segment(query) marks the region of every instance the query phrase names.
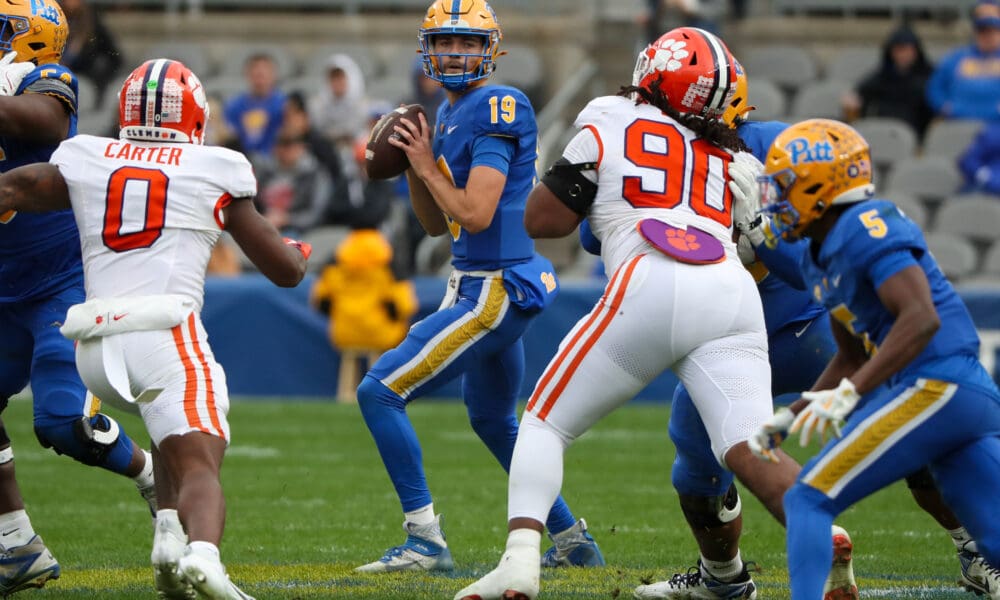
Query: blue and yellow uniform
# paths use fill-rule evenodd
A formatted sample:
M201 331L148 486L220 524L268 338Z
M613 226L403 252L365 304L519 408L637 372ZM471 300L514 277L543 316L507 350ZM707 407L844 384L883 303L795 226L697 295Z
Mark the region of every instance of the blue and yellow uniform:
M509 467L518 428L515 409L524 374L523 332L538 312L553 299L558 289L552 265L536 252L523 224L526 199L535 181L537 130L533 109L526 96L514 87L491 85L470 89L452 103L444 102L437 112L433 151L439 167L459 189L465 187L472 168L485 165L506 174L506 183L490 226L473 235L449 219L454 268L447 295L439 310L416 324L398 347L385 353L366 375L358 389L358 402L406 513L432 503L421 462L420 446L404 408L412 400L432 392L456 376L463 376L463 397L472 427L506 471ZM553 532L563 531L576 522L561 498L554 507L546 526Z
M811 387L836 352L836 344L827 321L826 310L814 301L809 293L792 287L758 262L750 268L755 277L763 305L772 375L772 393L778 402L789 402L798 396L779 399L781 395L797 394ZM733 482L733 474L719 464L711 449L710 440L689 394L682 384L678 384L673 396L669 430L676 452L671 474L674 487L683 496L713 497L724 495ZM738 135L762 163L772 142L789 125L778 121L743 121L738 128Z
M813 564L827 569L833 556L828 537L833 519L853 503L928 464L948 505L973 535L982 554L993 565L1000 564L1000 532L995 527L995 508L983 499L1000 497L1000 479L996 476L1000 456L1000 392L979 361L979 341L974 325L963 303L930 254L919 228L888 201L868 200L846 207L819 248L809 249L806 244L794 244L803 285L850 332L863 341L870 356L876 354L896 319L880 300L877 291L886 280L905 269L917 266L924 272L941 326L920 354L892 375L885 384L862 397L846 424L841 438L832 440L804 466L797 483L786 493L785 502L793 597L819 597L824 577L796 563L801 557L813 556Z
M77 373L73 342L62 336L59 330L69 307L85 300L79 233L71 210L48 213L10 213L0 216L0 403L5 405L8 399L30 383L34 400L34 427L40 442L85 463L98 465L123 474L132 459L133 443L122 431L113 446L97 448L81 441L78 430L81 416L91 417L91 427L108 430L107 416L94 414L98 407L87 405L86 390ZM69 136L76 135L78 79L67 68L57 64L46 64L37 67L23 79L16 94L46 94L61 101L69 114ZM30 163L47 162L57 145L39 144L0 134L0 173Z

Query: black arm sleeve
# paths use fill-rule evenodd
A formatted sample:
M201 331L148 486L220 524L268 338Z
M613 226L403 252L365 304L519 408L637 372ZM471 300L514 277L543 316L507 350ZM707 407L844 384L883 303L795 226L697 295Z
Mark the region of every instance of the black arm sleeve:
M542 180L563 204L581 216L587 215L596 195L598 186L583 175L583 171L597 170L597 162L571 163L566 158L560 158L545 173Z

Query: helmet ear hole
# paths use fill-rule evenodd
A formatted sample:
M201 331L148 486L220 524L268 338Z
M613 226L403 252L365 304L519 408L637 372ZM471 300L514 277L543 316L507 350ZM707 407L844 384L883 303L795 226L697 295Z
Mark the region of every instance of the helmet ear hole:
M823 183L816 183L803 190L803 193L813 195L819 192L823 186Z

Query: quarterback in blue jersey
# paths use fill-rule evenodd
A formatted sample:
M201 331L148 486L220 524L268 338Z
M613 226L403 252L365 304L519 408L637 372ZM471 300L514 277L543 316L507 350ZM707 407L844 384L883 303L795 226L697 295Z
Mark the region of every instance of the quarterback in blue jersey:
M1000 480L995 469L1000 460L1000 392L979 361L979 339L966 308L931 256L919 228L888 201L874 200L868 143L850 126L831 120L813 119L792 126L775 139L765 162L763 202L773 217L769 228L789 241L808 237L808 242L790 245L798 260L800 284L830 311L838 352L814 386L786 412L781 411L755 435L756 450L766 458L785 433L800 433L805 445L811 436L833 431L833 438L804 466L795 485L784 495L788 530L787 548L793 600L813 600L823 595L823 581L830 568L833 550L823 541L836 515L870 494L929 465L934 480L947 503L976 540L976 545L990 569L1000 565L1000 532L994 526L994 499L1000 496Z
M450 570L454 566L424 475L420 445L405 410L408 403L463 375L463 397L473 429L507 471L518 432L516 405L524 373L523 331L558 292L553 266L536 252L523 224L526 199L535 181L537 129L532 108L526 96L514 87L486 84L496 65L502 34L494 12L484 0L437 0L429 8L418 36L426 74L444 87L448 97L438 110L433 138L423 114L418 124L404 119L395 145L405 151L411 163L407 175L413 209L428 235L451 235L454 270L439 310L413 326L403 343L380 358L363 379L357 394L358 402L400 500L404 514L405 544L391 548L378 560L357 569L369 573L403 570ZM554 505L546 522L555 545L543 560L550 565L600 566L605 561L582 520L577 521L561 498Z
M135 478L153 508L152 462L111 418L99 413L100 403L89 396L76 371L73 342L62 336L59 330L69 307L85 300L79 238L71 210L47 214L7 213L0 215L0 409L29 383L33 392L34 430L41 444L83 462ZM69 28L56 0L37 0L7 3L0 10L0 50L5 56L0 62L0 172L30 163L46 162L60 141L76 133L78 84L75 75L58 63ZM6 552L0 564L0 596L28 587L36 587L59 575L59 566L33 530L16 483L10 440L0 421L0 544Z

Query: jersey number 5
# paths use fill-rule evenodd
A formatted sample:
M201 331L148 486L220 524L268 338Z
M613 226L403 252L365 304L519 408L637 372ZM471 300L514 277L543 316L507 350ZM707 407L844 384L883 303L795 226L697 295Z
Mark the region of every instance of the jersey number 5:
M672 124L639 118L625 129L625 158L638 167L660 171L663 179L662 185L650 190L643 188L643 177L626 175L623 179L623 198L637 208L675 208L687 198L691 208L696 214L716 221L728 228L732 225L732 197L726 185L725 175L727 167L732 158L731 154L703 139L696 139L691 142L691 153L685 143L685 136ZM685 172L690 168L690 179L685 181Z
M161 236L165 221L165 211L167 199L168 176L159 170L126 166L115 170L110 176L107 188L106 205L102 237L105 245L113 251L120 252L149 247ZM123 226L126 200L126 189L130 183L135 187L140 186L145 187L144 222L142 228L136 231L125 233L121 231ZM130 212L136 209L130 207Z

